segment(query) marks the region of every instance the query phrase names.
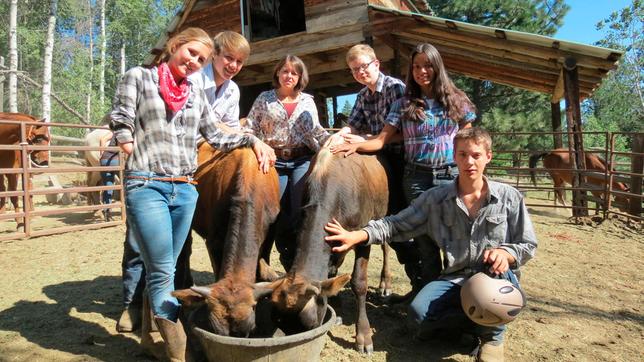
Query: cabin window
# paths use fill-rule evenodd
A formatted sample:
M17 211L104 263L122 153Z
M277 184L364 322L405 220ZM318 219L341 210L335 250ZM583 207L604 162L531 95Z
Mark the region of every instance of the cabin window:
M242 26L245 37L252 41L257 41L265 39L273 38L306 30L304 7L304 1L300 0L242 0L243 22Z

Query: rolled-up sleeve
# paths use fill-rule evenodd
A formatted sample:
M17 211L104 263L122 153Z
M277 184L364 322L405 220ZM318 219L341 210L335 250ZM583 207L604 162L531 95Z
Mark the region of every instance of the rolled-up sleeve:
M140 81L142 76L139 68L133 68L126 72L120 81L118 85L114 100L113 107L110 117L110 127L119 143L126 143L133 142L134 125L136 114L136 106L139 100L139 87L141 87Z
M368 244L380 244L384 242L407 242L412 238L420 235L427 234L427 228L430 211L428 197L430 197L429 192L425 192L412 201L411 205L398 213L379 220L371 221L363 229L369 236Z
M512 255L516 261L516 266L521 266L534 257L536 252L537 244L537 240L532 223L522 196L517 202L516 207L511 208L508 217L508 228L509 238L506 238L506 242L498 246Z
M206 141L212 146L222 151L227 152L233 149L245 146L253 146L257 140L255 136L248 134L226 132L217 126L220 122L215 121L210 107L206 106L203 110L202 117L200 121L200 132Z

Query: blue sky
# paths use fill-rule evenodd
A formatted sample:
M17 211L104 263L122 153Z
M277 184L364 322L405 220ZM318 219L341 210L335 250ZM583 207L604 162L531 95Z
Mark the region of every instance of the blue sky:
M564 19L564 24L558 31L554 37L559 39L577 42L592 45L597 41L603 38L603 33L596 30L595 25L600 21L608 17L612 12L621 10L631 4L631 0L597 0L593 1L583 0L567 0L566 3L571 7Z
M603 38L604 34L596 29L596 24L600 21L606 19L612 12L621 10L631 4L631 0L596 0L592 1L586 0L567 0L566 3L571 7L564 19L564 24L558 31L554 37L558 39L593 45L597 41ZM341 110L347 100L352 106L356 98L355 94L346 96L338 97L338 111L342 111Z

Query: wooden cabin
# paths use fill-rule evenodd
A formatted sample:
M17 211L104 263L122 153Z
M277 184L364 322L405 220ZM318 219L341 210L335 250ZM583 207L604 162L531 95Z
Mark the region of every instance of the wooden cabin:
M560 40L539 35L482 26L421 14L411 0L187 0L154 49L148 63L159 53L169 36L187 27L194 26L204 28L211 36L225 29L242 33L251 42L251 55L240 74L233 79L241 86L241 114L245 116L258 93L269 88L273 68L277 61L287 53L301 57L309 69L310 81L306 91L315 95L322 123L326 124L326 99L357 92L360 87L348 70L345 60L346 51L355 44L367 43L373 46L380 61L383 72L403 78L408 64L408 54L415 45L422 42L432 43L440 51L448 72L552 95L553 111L559 111L559 100L569 93L573 104L590 95L609 71L615 68L622 53L618 51Z

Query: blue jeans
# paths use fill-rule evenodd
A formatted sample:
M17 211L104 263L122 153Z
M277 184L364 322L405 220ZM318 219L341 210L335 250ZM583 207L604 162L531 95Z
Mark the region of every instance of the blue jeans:
M277 249L280 253L280 259L286 270L290 269L294 257L295 249L295 238L297 230L301 221L302 207L302 199L306 180L304 177L309 168L311 156L306 156L287 161L279 158L276 161L275 167L279 177L280 197L281 210L278 218L276 235L275 240Z
M471 333L480 338L482 342L502 342L505 329L505 325L494 327L488 327L476 324L469 319L463 311L460 296L461 286L446 280L438 279L427 284L416 296L409 306L408 317L409 324L420 339L425 339L442 330L459 330ZM513 272L509 270L500 276L519 288L519 283Z
M139 247L145 266L147 287L152 311L156 315L169 320L176 321L179 305L178 300L169 294L174 290L174 276L177 260L190 229L198 195L194 185L187 183L174 183L149 179L153 177L165 177L148 172L127 172L125 181L127 216L130 221L130 225ZM129 176L146 177L146 179L136 178L129 178Z
M110 186L114 185L115 177L118 171L108 171L104 172L101 172L102 181L104 186ZM102 158L100 161L100 166L119 166L119 155L117 154L116 156L110 159L103 160ZM102 192L102 200L103 204L108 204L112 203L113 194L114 190L106 190Z
M127 219L126 226L126 235L124 243L124 249L122 263L123 305L127 307L131 304L138 307L142 307L142 297L145 286L145 269L136 237L129 225L131 220Z
M408 204L425 191L437 186L453 182L458 174L458 168L455 166L444 169L434 170L416 167L406 163L403 178L403 188ZM419 263L419 269L418 284L422 286L438 278L442 270L442 264L439 247L428 235L421 235L414 238L414 242L418 251Z

